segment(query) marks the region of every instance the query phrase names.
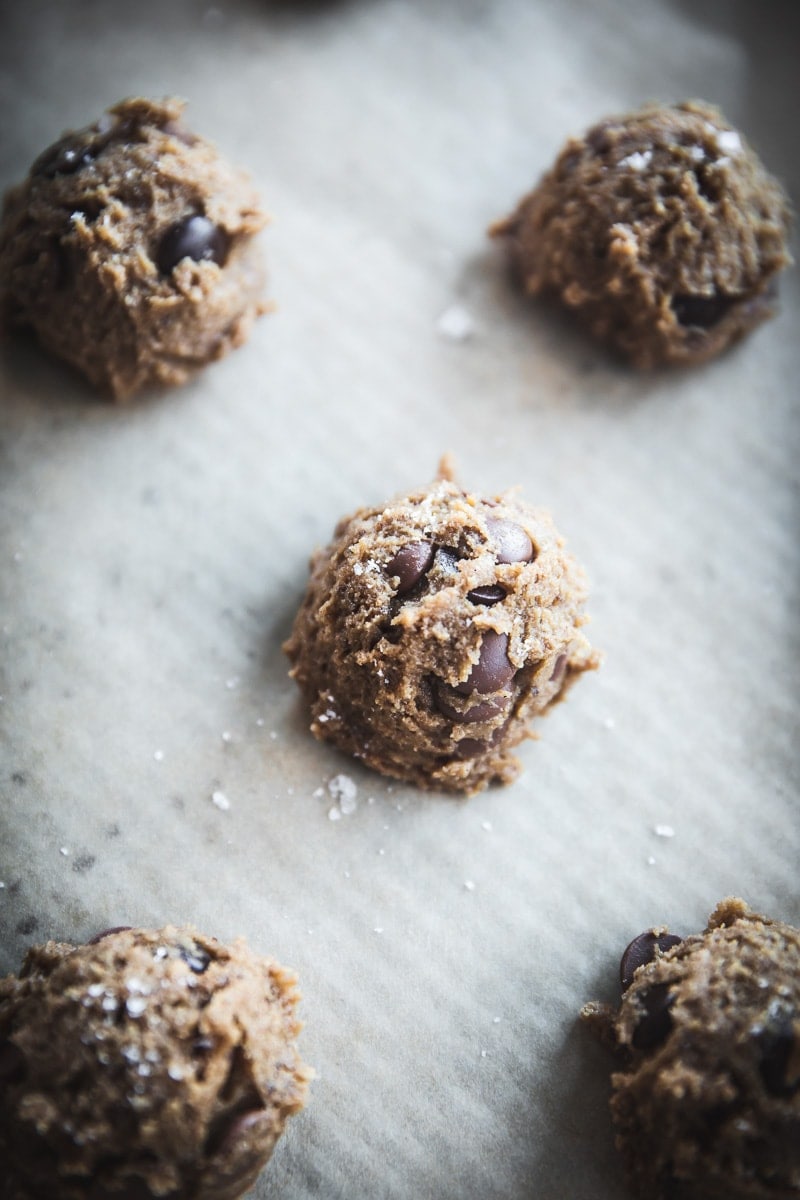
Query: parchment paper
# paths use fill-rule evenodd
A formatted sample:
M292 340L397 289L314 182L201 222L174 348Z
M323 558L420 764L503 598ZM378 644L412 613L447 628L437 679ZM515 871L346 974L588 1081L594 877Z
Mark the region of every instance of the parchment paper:
M81 127L124 94L185 95L190 123L252 173L275 219L265 236L277 313L261 322L248 345L185 388L113 408L25 340L6 343L0 370L0 696L0 972L17 970L26 945L52 937L80 941L106 926L189 921L224 940L237 934L300 971L305 998L303 1052L319 1073L308 1110L292 1123L253 1196L615 1200L624 1193L606 1105L610 1062L575 1021L585 999L614 997L620 949L652 922L695 932L721 896L738 893L762 911L798 923L798 276L784 277L781 315L724 358L701 369L634 375L547 308L521 301L484 229L531 187L569 133L651 98L703 97L721 105L797 198L798 5L676 0L356 0L325 3L28 3L3 5L0 44L0 185L9 186L65 127ZM463 802L389 783L313 740L280 649L305 586L307 558L342 514L426 482L443 451L453 451L466 486L492 492L518 482L529 500L547 506L592 580L590 635L607 660L544 722L517 784ZM334 820L328 782L343 773L357 785L357 809Z

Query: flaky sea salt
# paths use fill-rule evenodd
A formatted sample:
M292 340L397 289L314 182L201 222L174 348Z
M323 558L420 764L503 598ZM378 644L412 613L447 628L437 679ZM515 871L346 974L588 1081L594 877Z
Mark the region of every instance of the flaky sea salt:
M222 811L228 811L230 808L230 802L226 796L222 791L213 791L211 798L212 802L216 807Z
M620 161L619 166L628 167L638 172L646 169L652 159L652 150L647 149L643 152L635 151L624 158Z
M354 812L357 806L357 786L350 776L344 774L340 774L330 779L327 786L329 793L338 803L343 815L348 815Z
M442 312L437 321L437 330L443 337L456 342L462 342L471 338L475 332L475 323L470 313L461 305L455 304L450 306Z

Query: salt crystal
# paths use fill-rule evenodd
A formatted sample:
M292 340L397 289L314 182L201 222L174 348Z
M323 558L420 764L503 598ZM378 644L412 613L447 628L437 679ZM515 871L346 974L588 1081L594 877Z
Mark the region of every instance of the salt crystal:
M222 738L223 743L230 743L232 740L232 734L228 731L223 731L221 735L221 740Z
M379 934L379 935L383 933L383 928L381 927L375 927L373 931L374 933Z
M222 811L228 811L230 808L230 802L226 796L222 791L213 791L211 798L212 802L216 807Z
M228 690L234 690L238 686L239 682L239 676L233 676L226 681L225 685Z
M469 891L474 891L476 886L473 880L464 880L464 888Z
M475 323L470 313L462 306L456 304L450 306L442 312L437 321L437 330L443 337L456 342L462 342L471 338L475 332Z
M381 848L379 848L377 853L381 856L385 855L385 849Z
M657 836L667 838L671 838L675 836L675 831L672 826L665 824L658 824L654 827L654 831Z
M96 998L103 994L105 985L98 983L88 985L87 992L90 997Z
M156 750L153 755L155 762L162 762L164 758L164 754L162 750Z
M501 1021L501 1017L497 1016L496 1015L493 1019L493 1024L499 1024Z
M603 722L604 727L608 729L613 729L615 726L615 721L613 717L606 717Z
M145 1010L147 1006L147 1000L143 997L132 996L128 998L125 1005L128 1015L135 1018L141 1015Z
M263 718L258 717L255 722L257 727L263 727L265 723ZM277 736L274 732L270 736Z
M481 823L481 828L487 832L491 832L493 827L490 821L486 820Z
M109 1012L116 1011L117 1007L117 1003L116 998L112 995L106 995L102 1002L102 1007L104 1011Z
M357 785L348 775L340 774L331 779L328 783L328 790L331 796L338 801L343 814L348 815L355 811L357 804Z
M178 1064L170 1064L167 1069L167 1073L170 1079L180 1083L185 1077L185 1072Z
M5 888L6 884L2 881L0 881L0 890Z
M741 138L736 130L725 130L717 133L717 141L718 145L723 152L727 154L737 155L741 152L742 148Z
M647 149L643 152L635 151L624 158L620 161L619 166L627 166L636 171L643 171L649 164L652 158L652 150Z
M648 856L647 861L647 865L651 866L656 865L656 859L652 856Z
M341 819L342 815L341 809L338 806L334 805L328 810L328 816L329 820L333 821L337 821Z
M486 1058L487 1056L487 1051L486 1049L482 1049L480 1053L482 1058Z
M70 852L68 848L64 846L60 847L60 854L64 856L68 856Z
M317 787L311 795L315 798L320 798L324 796L324 789L321 787Z

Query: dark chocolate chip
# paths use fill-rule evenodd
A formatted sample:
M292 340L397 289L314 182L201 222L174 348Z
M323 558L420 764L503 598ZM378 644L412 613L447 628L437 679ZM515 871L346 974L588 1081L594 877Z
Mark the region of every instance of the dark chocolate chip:
M489 630L484 633L479 658L465 681L456 685L455 690L463 695L469 695L476 692L482 695L498 691L510 682L515 673L515 668L508 658L508 635Z
M790 1080L788 1073L789 1064L796 1047L796 1042L793 1023L789 1014L771 1023L757 1037L759 1053L759 1070L767 1090L775 1096L791 1096L800 1088L800 1075Z
M501 741L504 735L506 727L506 723L494 730L490 736L484 740L472 738L464 738L457 742L452 757L461 760L478 757L484 755Z
M172 225L163 235L156 254L156 260L160 271L165 275L170 274L181 260L187 257L195 261L212 261L223 266L228 252L229 240L226 232L205 216L195 214L184 218Z
M181 957L187 964L194 973L201 974L205 972L211 960L209 954L200 947L194 946L194 948L180 947L180 953Z
M682 938L668 933L657 935L652 931L646 931L639 935L631 941L622 954L620 965L620 980L623 993L630 987L636 970L641 966L655 960L658 951L664 952L670 948L681 943Z
M507 594L504 588L499 585L483 585L473 589L467 594L467 598L473 603L488 606L493 605L503 600Z
M399 549L395 555L386 565L386 574L391 577L398 577L399 581L396 594L401 595L411 590L428 570L433 562L435 548L432 544L425 542L414 542L407 544Z
M715 292L712 296L684 294L672 297L671 305L677 321L683 326L705 329L711 328L722 319L736 302L736 298Z
M554 664L552 673L550 677L550 682L560 683L566 671L568 657L566 653L562 653L557 656Z
M35 177L51 179L58 175L66 175L75 173L92 162L96 156L96 148L79 136L69 135L45 150L35 161L31 168L31 175Z
M534 548L530 538L524 529L517 523L506 519L489 517L486 522L491 537L494 543L497 563L504 564L532 561L535 556Z
M0 1040L0 1085L17 1083L23 1078L26 1068L26 1061L23 1053L16 1044L8 1040Z
M230 1126L225 1134L215 1157L229 1158L249 1149L253 1139L261 1140L260 1135L269 1129L271 1122L270 1113L264 1109L258 1109L240 1114L233 1119Z
M436 703L440 712L459 724L470 724L491 719L505 712L511 703L512 697L510 693L503 693L499 696L479 702L465 709L460 708L450 701L444 688L437 691Z
M635 1049L653 1049L667 1038L672 1028L671 1008L675 998L670 993L671 984L667 983L659 983L640 994L638 998L644 1008L644 1012L633 1032L632 1043Z
M88 940L85 944L90 945L96 944L105 938L114 934L122 932L128 931L133 927L127 926L119 926L106 929L98 933Z

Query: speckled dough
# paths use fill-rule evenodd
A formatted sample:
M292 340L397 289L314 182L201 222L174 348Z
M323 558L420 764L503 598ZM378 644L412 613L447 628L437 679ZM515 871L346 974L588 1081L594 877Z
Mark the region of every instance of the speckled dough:
M657 929L634 940L622 959L624 995L618 1012L598 1003L587 1005L583 1014L625 1058L625 1069L613 1075L612 1112L632 1189L641 1200L796 1200L800 1195L800 930L751 912L741 900L731 899L719 903L704 934L679 939Z
M265 310L263 264L254 236L267 221L248 178L226 164L211 144L191 132L181 121L182 102L133 99L118 104L90 128L65 135L35 161L27 178L6 195L0 232L0 303L6 322L32 328L43 345L81 371L101 390L121 398L150 385L181 384L195 370L244 342L254 319Z
M463 491L446 478L428 488L396 500L384 508L362 509L338 524L331 544L314 556L307 593L286 646L294 676L312 709L311 731L380 771L424 787L473 793L493 781L510 782L520 766L509 750L527 736L530 721L557 700L578 674L598 664L583 634L584 574L565 550L548 514L507 493L489 500Z
M229 948L192 930L168 927L161 930L113 930L81 947L51 942L30 949L19 976L0 981L0 1194L4 1200L230 1200L247 1190L266 1163L288 1117L302 1109L310 1073L295 1051L297 990L295 976L272 961L254 955L240 938Z
M509 218L496 224L490 232L507 239L516 268L529 294L554 294L586 324L594 336L610 344L641 368L710 359L771 314L775 275L790 262L786 244L789 221L788 202L778 183L766 173L756 155L716 108L696 101L672 106L650 106L632 114L603 120L581 138L569 140L552 168Z

